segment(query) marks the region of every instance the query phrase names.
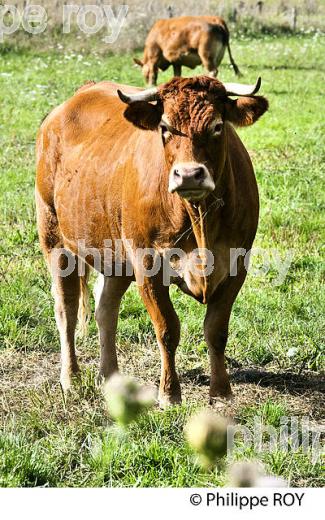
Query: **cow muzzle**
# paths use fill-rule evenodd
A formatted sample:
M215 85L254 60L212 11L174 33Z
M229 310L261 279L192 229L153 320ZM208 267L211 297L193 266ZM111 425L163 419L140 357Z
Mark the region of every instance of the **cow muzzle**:
M169 192L172 193L177 192L182 197L186 199L195 201L204 199L211 192L215 189L215 184L207 168L203 164L197 163L178 163L172 167L169 178Z

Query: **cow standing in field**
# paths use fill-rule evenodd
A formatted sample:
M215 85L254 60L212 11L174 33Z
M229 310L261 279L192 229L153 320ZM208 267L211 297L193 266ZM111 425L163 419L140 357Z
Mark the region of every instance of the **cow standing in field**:
M141 66L145 81L150 85L156 85L159 69L163 71L173 64L174 76L181 76L181 67L185 66L193 69L201 63L211 77L217 77L218 68L224 56L226 48L228 49L229 57L236 75L240 75L239 70L232 56L229 41L229 33L226 23L222 18L215 16L188 16L184 17L158 20L153 26L148 35L145 44L143 60L134 58L135 63Z
M169 284L165 283L163 266L150 276L154 257L148 254L139 261L135 251L154 251L160 260L172 247L181 250L186 260L197 250L209 252L213 258L212 270L208 275L203 266L193 273L191 263L169 256L167 264L175 267L169 283L175 283L182 291L208 306L203 330L209 349L211 364L210 398L231 396L231 390L224 359L231 308L246 276L243 256L239 256L235 275L231 271L231 247L250 251L257 229L259 205L257 185L249 156L232 125L244 126L252 124L267 110L268 104L264 97L254 95L260 83L253 86L223 83L208 77L176 78L158 88L146 90L104 82L83 87L70 99L54 110L44 121L38 134L36 196L40 243L52 272L56 319L61 341L61 384L64 389L69 388L73 374L79 372L75 351L75 334L78 312L84 308L88 269L82 277L78 275L76 260L81 258L87 266L95 266L98 271L105 273L105 249L108 239L113 251L109 261L112 273L103 277L102 291L97 300L95 316L98 324L101 350L100 374L105 380L118 370L115 340L121 298L133 280L138 283L140 294L152 320L161 354L162 366L159 397L162 406L181 401L181 390L175 366L175 354L180 335L180 324L169 295ZM117 242L124 245L122 256L115 248ZM133 273L127 273L127 260L132 263Z

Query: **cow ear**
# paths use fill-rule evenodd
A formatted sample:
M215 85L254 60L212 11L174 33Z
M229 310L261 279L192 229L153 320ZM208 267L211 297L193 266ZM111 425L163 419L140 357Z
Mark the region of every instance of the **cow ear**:
M162 106L159 102L155 105L144 101L139 101L133 103L129 105L124 112L124 117L135 126L141 129L146 130L156 130L158 127L163 113Z
M226 111L225 118L232 123L237 126L248 126L256 122L267 110L269 105L267 99L261 96L255 96L253 97L242 97L235 100L228 99L226 106Z
M143 67L143 62L137 58L134 57L133 60L135 64L141 67Z

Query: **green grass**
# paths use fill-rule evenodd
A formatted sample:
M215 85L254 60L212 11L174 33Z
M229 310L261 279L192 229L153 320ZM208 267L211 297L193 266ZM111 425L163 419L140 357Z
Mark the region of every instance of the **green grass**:
M111 423L106 414L101 395L95 388L94 378L98 355L96 328L92 321L88 338L80 342L81 361L86 374L74 394L64 403L57 383L59 342L54 320L49 277L38 247L33 196L35 134L42 118L87 79L107 79L141 86L141 74L132 64L131 57L53 51L22 51L0 53L0 183L0 477L0 486L102 486L178 486L221 485L225 483L225 472L203 473L196 465L191 452L184 441L183 424L195 408L207 404L207 390L203 376L208 372L207 351L202 332L204 307L173 289L172 296L182 323L182 338L178 353L178 364L187 401L181 408L165 412L153 411L122 435ZM239 423L252 425L255 415L278 428L281 415L308 415L316 423L322 418L321 372L324 368L324 301L322 297L323 261L321 248L324 204L323 192L325 141L323 90L325 39L315 36L233 41L233 52L247 82L253 82L262 75L262 92L270 101L270 112L252 128L240 130L240 134L253 159L261 196L261 214L256 246L277 249L282 259L288 250L294 251L292 264L283 284L274 286L275 268L263 277L249 277L234 306L227 354L239 364L244 372L232 370L237 401L228 411ZM155 383L159 376L159 362L151 323L133 286L123 299L118 336L119 356L123 370ZM285 476L295 485L322 485L320 464L313 465L307 455L290 451L258 454L251 449L244 451L239 438L234 457L261 458L269 472ZM269 374L268 384L262 384L248 372L251 367ZM226 59L219 72L221 80L234 81L233 74ZM169 71L160 75L161 82L170 78Z

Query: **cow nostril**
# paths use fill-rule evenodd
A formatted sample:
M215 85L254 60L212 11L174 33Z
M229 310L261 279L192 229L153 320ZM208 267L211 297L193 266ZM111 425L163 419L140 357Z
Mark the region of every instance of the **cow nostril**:
M194 178L197 180L202 180L204 176L204 172L203 168L198 168L198 169L194 175Z
M177 177L181 177L181 176L178 169L175 169L174 172L174 176Z

